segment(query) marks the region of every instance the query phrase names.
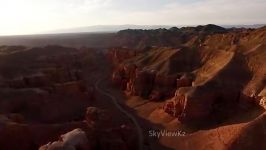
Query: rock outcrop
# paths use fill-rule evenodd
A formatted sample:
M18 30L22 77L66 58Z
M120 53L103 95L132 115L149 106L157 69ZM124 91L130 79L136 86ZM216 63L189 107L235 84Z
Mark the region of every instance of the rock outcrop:
M266 88L264 88L260 93L258 96L259 96L259 103L265 110L266 108Z
M238 90L232 89L228 91L224 91L224 89L215 87L210 85L203 85L205 86L192 87L180 88L177 90L174 98L166 103L163 109L168 113L178 118L181 122L186 123L194 123L206 120L207 119L211 120L220 121L223 119L230 117L239 106L240 100L239 102L240 94Z
M162 75L158 73L154 70L148 70L139 68L135 65L133 64L131 65L126 65L120 68L113 72L112 78L113 82L117 85L123 90L127 91L130 95L135 95L150 99L156 101L161 100L168 97L172 97L174 94L177 85L176 84L178 78L177 75ZM178 86L187 86L184 84L189 84L188 81L183 81L188 79L182 79L181 83L182 84Z
M192 73L188 73L187 71L191 70L194 65L194 61L190 66L184 66L180 64L184 61L190 61L182 55L186 55L193 58L194 56L191 55L192 51L188 49L184 48L179 49L171 48L162 48L156 49L156 48L138 55L137 56L127 60L120 64L115 64L115 69L112 78L115 84L120 86L122 90L126 91L131 95L137 95L145 98L149 98L150 100L157 101L173 97L175 92L176 88L186 86L191 86L194 79Z
M194 81L193 75L186 73L180 77L180 75L166 75L159 73L155 70L148 70L144 68L142 69L133 64L132 65L128 64L126 65L121 67L121 65L117 70L113 72L112 79L113 82L117 85L123 90L127 91L130 95L135 95L150 99L150 100L157 101L165 99L171 97L173 97L175 92L177 88L181 87L192 86L193 79Z
M137 95L143 97L148 97L152 90L155 77L155 72L153 71L145 70L141 70L137 69L136 72L135 78L130 81L128 86L130 89L130 93L134 95Z
M114 49L110 49L107 54L107 56L113 63L117 64L121 63L126 60L131 58L137 56L137 51L133 49L123 48L112 48Z
M39 150L88 150L90 149L89 142L87 138L86 134L83 130L78 128L79 129L75 129L65 134L61 135L60 139L59 140L55 142L49 143L40 147Z

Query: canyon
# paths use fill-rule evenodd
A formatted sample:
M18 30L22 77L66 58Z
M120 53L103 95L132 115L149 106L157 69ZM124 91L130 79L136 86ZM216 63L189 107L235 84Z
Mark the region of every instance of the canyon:
M126 50L121 48L111 49L108 54L113 64L114 70L112 76L113 83L119 87L127 96L130 101L128 105L134 108L144 118L150 121L164 126L164 128L171 130L182 129L191 135L184 138L161 138L161 143L165 142L167 146L173 144L173 149L193 149L188 147L190 139L194 139L194 136L203 136L204 140L209 137L205 134L214 134L214 136L220 136L215 133L211 133L213 129L222 130L222 132L226 132L225 126L233 124L241 124L234 129L238 131L243 122L249 124L253 124L253 119L260 120L264 115L258 116L265 111L264 96L266 77L265 72L266 64L264 60L266 56L265 49L266 32L265 28L253 29L226 29L213 25L208 25L192 28L159 30L158 33L167 34L172 30L178 35L174 38L175 43L170 43L171 36L168 36L158 43L152 44L154 35L149 38L137 38L141 32L145 35L156 33L155 31L120 31L124 34L129 34L135 43L131 45L133 55ZM228 142L224 147L219 144L220 140L211 139L210 144L216 149L263 149L263 143L256 143L251 144L247 147L239 145L235 147L234 141L238 141L240 137L225 137ZM197 138L199 149L209 149L203 144L207 144ZM245 127L241 133L247 132ZM255 131L255 126L252 130L250 134ZM266 133L264 128L260 132ZM265 126L262 120L260 125ZM144 44L153 45L148 47ZM144 103L139 101L147 101ZM262 139L266 139L263 135Z
M210 24L202 26L164 29L142 30L134 30L130 29L117 32L112 37L97 48L81 47L67 47L56 45L49 45L41 47L16 45L0 46L0 149L7 150L91 150L95 149L106 150L161 149L204 150L208 149L227 150L245 150L254 149L261 150L265 149L266 131L265 111L266 107L266 49L266 27L256 29L234 28L228 29ZM151 137L148 133L152 131L179 131L186 134L182 136L162 136L158 138Z

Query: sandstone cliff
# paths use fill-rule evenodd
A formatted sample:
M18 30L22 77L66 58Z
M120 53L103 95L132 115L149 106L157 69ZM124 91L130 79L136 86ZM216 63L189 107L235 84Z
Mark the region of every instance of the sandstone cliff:
M177 48L167 47L157 47L141 50L134 56L130 55L119 64L114 64L113 80L131 95L137 95L152 100L164 100L173 97L170 101L166 102L165 111L178 118L182 122L205 119L212 116L219 118L229 117L235 110L246 107L252 107L253 103L259 105L261 99L259 95L265 86L266 80L265 72L266 64L264 60L266 57L265 52L266 32L265 28L253 30L249 29L239 30L228 30L214 26L209 25L192 28L185 28L180 31L175 31L177 35L190 33L190 36L177 45L169 44ZM143 31L151 34L156 31ZM133 35L138 33L131 30ZM119 47L116 51L119 52ZM175 40L180 41L180 39Z

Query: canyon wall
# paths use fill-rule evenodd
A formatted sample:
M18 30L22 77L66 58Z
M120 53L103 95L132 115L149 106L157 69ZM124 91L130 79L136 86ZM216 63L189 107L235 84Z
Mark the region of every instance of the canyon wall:
M263 103L264 98L261 93L266 83L265 69L266 65L264 60L266 56L265 50L266 32L265 28L256 29L228 30L213 26L201 27L200 31L195 28L181 29L182 34L191 33L190 36L174 47L152 47L139 50L133 50L140 52L135 55L125 54L121 49L117 48L112 50L117 54L122 53L127 56L120 57L119 62L114 63L114 69L112 79L116 85L117 85L129 95L136 95L152 101L158 101L167 100L163 109L168 113L176 117L182 122L198 121L213 118L220 120L229 116L239 109L246 109L254 105L258 106ZM108 55L112 60L120 55ZM177 36L181 34L176 32Z

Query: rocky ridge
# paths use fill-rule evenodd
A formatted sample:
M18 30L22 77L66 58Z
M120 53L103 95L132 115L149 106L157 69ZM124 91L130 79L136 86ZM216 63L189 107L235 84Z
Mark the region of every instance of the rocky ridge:
M265 37L266 32L264 28L254 30L248 29L239 31L222 29L216 26L209 25L192 28L184 28L182 33L176 33L178 37L181 34L188 34L189 38L176 45L170 44L172 47L151 47L147 49L137 50L136 56L132 55L121 57L120 63L114 63L113 81L129 94L143 97L147 99L156 101L168 99L163 109L170 114L177 117L182 122L188 122L193 121L195 122L209 118L216 118L217 121L221 119L227 118L238 109L246 109L254 104L259 106L260 101L264 100L259 94L265 86L266 77L265 72L266 65L264 61L265 57ZM155 31L142 31L143 33L150 34L158 33ZM121 53L121 49L117 48L115 53ZM133 35L141 32L132 30ZM174 32L180 32L177 28Z

